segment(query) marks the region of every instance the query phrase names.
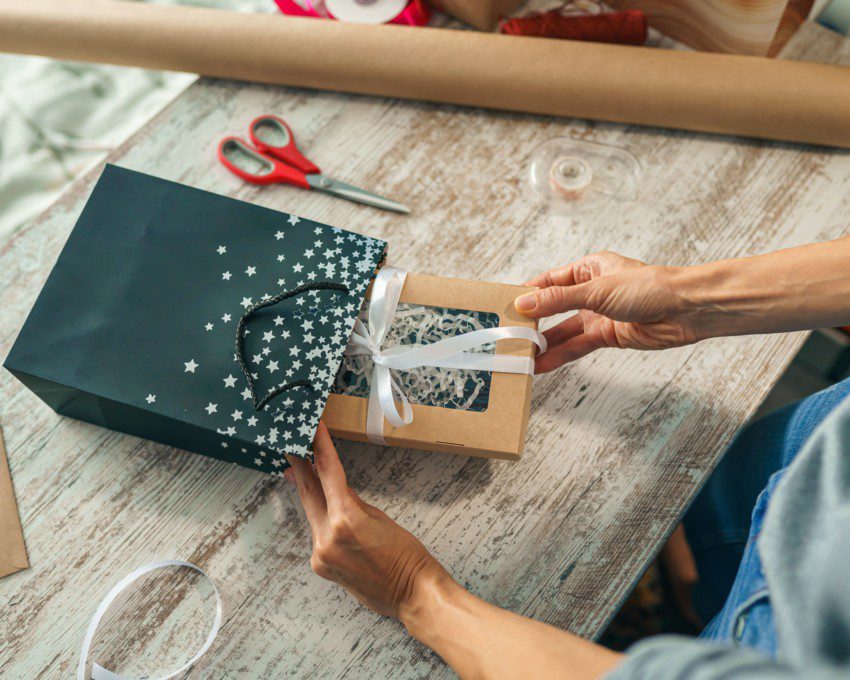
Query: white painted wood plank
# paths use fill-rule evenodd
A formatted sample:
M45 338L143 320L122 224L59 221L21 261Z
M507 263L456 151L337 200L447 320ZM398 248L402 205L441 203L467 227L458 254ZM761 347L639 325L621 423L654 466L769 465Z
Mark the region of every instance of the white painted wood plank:
M850 206L850 155L841 151L307 91L205 80L194 86L109 158L113 163L390 240L390 262L417 272L511 282L604 247L658 263L688 264L830 238L845 232ZM346 443L339 447L353 487L421 538L463 584L490 601L591 637L601 631L739 428L749 417L802 341L797 334L712 341L662 353L604 351L536 380L526 457L516 464ZM202 565L218 583L226 599L225 627L210 655L189 675L196 677L444 678L451 673L436 656L408 638L399 624L371 614L308 570L309 536L295 496L283 481L57 416L5 372L0 377L0 412L32 568L0 581L0 675L11 678L70 676L88 619L110 585L135 566L154 558L181 557ZM553 219L540 210L526 189L526 165L535 146L559 134L624 146L639 157L645 170L638 202L576 223ZM241 183L215 163L215 143L227 133L241 133L249 119L266 111L289 118L302 146L328 173L406 202L415 212L401 217L287 187L255 188ZM5 356L90 191L97 172L85 177L47 213L0 245L0 354ZM190 609L176 597L148 617L165 628L157 634L136 631L124 646L113 639L103 653L121 669L135 655L137 668L153 657L136 648L151 639L190 651L182 635L204 627L190 624ZM785 54L850 63L848 43L815 26L806 26Z

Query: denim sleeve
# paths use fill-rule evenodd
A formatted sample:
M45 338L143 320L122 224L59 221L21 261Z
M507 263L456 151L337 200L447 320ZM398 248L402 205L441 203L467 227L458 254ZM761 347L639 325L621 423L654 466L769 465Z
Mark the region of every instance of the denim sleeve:
M662 635L639 642L629 649L622 663L606 676L606 680L716 680L733 678L743 680L779 680L802 677L796 669L771 660L752 650L742 647L735 647L682 636ZM826 672L822 673L813 670L806 678L834 677Z
M822 680L828 678L850 678L850 512L850 400L846 400L820 425L791 466L772 497L758 545L765 571L779 639L779 663L744 647L678 636L660 636L642 641L631 647L622 664L606 677L610 680L650 679L668 680L772 679L799 678Z

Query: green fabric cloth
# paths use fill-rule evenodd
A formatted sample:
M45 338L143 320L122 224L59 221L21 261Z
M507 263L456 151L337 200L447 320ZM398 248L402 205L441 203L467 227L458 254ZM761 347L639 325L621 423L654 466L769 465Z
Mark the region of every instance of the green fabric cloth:
M50 205L75 178L94 165L140 127L195 79L195 75L148 71L140 69L83 63L73 63L20 55L0 55L0 238L6 236ZM160 4L196 5L254 12L278 12L272 0L166 0Z

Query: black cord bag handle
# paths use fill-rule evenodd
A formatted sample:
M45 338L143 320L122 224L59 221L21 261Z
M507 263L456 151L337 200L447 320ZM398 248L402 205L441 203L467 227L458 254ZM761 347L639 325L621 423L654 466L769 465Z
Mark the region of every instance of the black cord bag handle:
M261 301L248 307L238 322L236 334L236 356L241 370L246 379L251 396L254 409L259 412L273 399L282 393L298 387L314 389L312 381L308 379L302 379L283 384L273 389L264 397L260 399L256 391L255 384L244 351L244 341L245 329L250 318L259 310L279 303L287 299L298 296L310 291L328 290L343 293L349 293L349 288L342 284L326 281L299 285L301 286L282 292L266 300Z

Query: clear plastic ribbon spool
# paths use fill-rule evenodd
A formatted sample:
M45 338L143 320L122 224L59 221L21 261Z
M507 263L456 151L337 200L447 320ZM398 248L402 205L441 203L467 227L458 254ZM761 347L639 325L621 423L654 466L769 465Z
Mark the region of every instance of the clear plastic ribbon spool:
M562 137L553 139L540 146L533 154L530 165L529 178L533 191L543 204L555 213L571 216L600 211L613 201L623 202L635 200L641 171L640 163L634 155L620 147Z

